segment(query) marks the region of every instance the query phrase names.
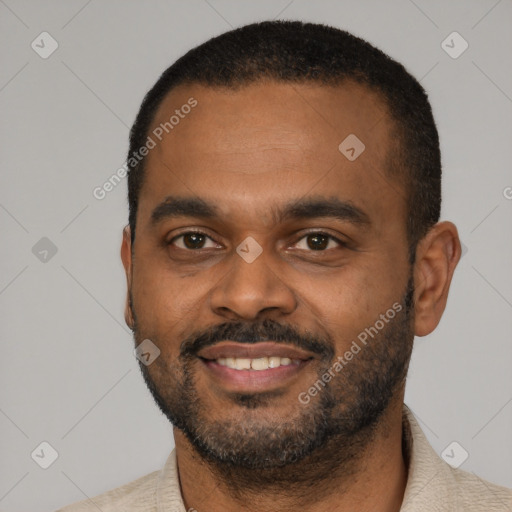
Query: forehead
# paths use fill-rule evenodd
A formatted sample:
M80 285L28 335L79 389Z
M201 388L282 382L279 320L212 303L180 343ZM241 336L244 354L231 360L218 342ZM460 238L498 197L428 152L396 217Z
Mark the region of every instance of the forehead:
M268 82L258 82L238 89L214 88L194 84L180 86L170 92L159 107L148 134L156 142L146 159L146 173L141 197L154 202L161 201L168 195L193 195L218 201L242 202L247 207L264 214L265 207L293 197L298 198L308 194L332 196L337 190L341 198L364 205L371 203L375 205L400 194L400 187L391 181L387 172L388 154L395 145L392 135L393 125L381 96L365 87L350 81L338 86Z
M342 137L352 133L365 140L369 150L373 153L379 148L377 142L383 142L390 130L391 124L385 105L380 95L366 87L351 81L338 86L329 86L314 84L298 84L269 81L255 83L235 89L206 87L196 84L178 87L170 92L162 102L153 121L152 130L168 123L173 114L180 114L181 110L189 110L186 106L192 97L198 104L187 115L182 113L179 120L174 116L173 123L177 122L168 133L164 130L162 136L174 150L186 139L188 149L198 152L213 151L225 152L238 149L242 141L247 150L260 149L265 142L271 145L288 144L313 151L337 149Z

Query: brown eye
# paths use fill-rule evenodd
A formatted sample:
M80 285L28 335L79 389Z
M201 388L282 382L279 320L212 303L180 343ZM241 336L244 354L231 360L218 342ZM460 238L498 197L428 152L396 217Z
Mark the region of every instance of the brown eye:
M312 233L308 234L301 238L297 244L297 247L300 249L312 251L324 251L328 249L332 248L332 243L339 246L345 245L339 240L332 236L325 233L317 232L319 233Z
M173 238L169 243L171 245L176 245L178 248L186 250L196 250L200 249L205 248L205 244L209 241L214 245L210 245L210 247L215 247L216 245L210 237L203 233L197 232L187 232Z
M204 244L205 240L204 236L197 233L191 233L183 236L183 241L185 246L189 249L194 249L201 248Z
M307 235L307 243L309 248L313 250L322 250L326 249L329 243L330 237L322 234Z

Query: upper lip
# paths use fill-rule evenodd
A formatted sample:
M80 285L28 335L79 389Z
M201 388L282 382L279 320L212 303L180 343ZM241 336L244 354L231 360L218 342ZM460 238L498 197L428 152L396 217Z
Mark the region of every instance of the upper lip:
M218 344L210 346L199 351L197 355L203 359L212 360L231 357L236 358L247 358L252 359L264 357L279 357L304 360L311 359L315 355L295 346L274 342L240 343L229 341L216 343Z

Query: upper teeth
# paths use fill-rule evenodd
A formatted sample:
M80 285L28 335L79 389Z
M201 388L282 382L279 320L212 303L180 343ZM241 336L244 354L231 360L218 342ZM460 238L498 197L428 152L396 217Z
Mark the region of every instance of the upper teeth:
M301 361L298 359L292 359L285 357L271 356L273 357L264 357L251 359L249 358L235 358L231 357L227 358L220 358L215 361L219 364L233 369L242 370L265 370L269 368L276 368L283 365L284 366L292 364L297 364Z

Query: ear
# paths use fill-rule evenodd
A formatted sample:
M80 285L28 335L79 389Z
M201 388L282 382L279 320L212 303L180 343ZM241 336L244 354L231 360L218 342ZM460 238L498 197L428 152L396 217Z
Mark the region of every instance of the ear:
M440 222L432 227L422 240L418 244L416 251L416 260L414 265L415 303L415 335L420 336L428 335L437 327L446 306L448 294L453 274L461 255L461 246L456 226L450 222Z
M129 328L133 330L134 324L134 320L130 300L130 294L132 282L132 257L131 234L130 226L126 226L123 230L123 236L121 248L121 257L124 268L127 281L127 292L125 306L125 321Z

